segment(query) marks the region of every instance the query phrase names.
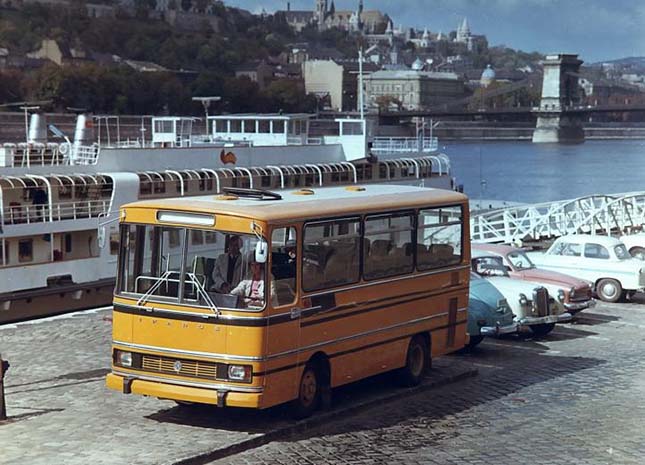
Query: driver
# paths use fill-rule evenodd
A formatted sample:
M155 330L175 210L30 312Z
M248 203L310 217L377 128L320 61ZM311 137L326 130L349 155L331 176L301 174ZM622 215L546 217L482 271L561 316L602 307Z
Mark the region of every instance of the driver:
M242 243L240 236L234 235L229 237L227 252L219 256L216 260L213 271L213 285L212 289L221 293L228 293L238 285L242 279L243 265L243 258L241 253Z

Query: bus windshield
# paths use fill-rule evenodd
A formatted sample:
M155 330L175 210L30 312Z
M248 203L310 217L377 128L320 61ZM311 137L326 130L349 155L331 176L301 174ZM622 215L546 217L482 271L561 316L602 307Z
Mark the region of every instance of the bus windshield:
M176 227L134 224L122 225L118 293L138 295L140 303L150 300L179 303L216 309L220 307L262 309L265 305L265 265L254 261L254 252L258 239L255 235Z

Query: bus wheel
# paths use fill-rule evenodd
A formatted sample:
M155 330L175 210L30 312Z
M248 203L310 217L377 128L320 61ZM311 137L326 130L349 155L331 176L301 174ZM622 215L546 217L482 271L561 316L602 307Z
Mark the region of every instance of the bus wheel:
M534 336L538 336L538 337L547 335L548 334L554 329L555 325L555 323L549 323L545 324L540 324L532 325L530 328Z
M320 376L318 371L315 366L311 364L307 364L302 375L299 386L298 397L293 402L293 416L298 419L305 418L311 415L317 409L320 399L321 388L320 381Z
M428 345L426 341L423 337L417 335L412 338L408 347L406 358L406 364L401 371L401 377L402 383L406 386L415 386L420 383L428 367L428 361L429 357L428 352Z

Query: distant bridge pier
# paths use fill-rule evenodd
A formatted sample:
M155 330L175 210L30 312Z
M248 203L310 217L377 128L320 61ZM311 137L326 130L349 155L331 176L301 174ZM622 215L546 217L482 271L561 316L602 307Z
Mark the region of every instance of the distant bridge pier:
M580 95L578 81L580 67L583 62L574 54L549 54L543 62L544 72L541 100L539 110L537 110L537 122L532 141L536 143L583 143L585 139L582 125L581 114L573 112L568 113L566 109L580 103Z

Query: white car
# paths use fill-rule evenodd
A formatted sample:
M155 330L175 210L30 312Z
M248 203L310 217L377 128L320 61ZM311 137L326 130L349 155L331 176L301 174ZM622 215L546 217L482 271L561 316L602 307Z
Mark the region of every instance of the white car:
M616 302L623 296L642 290L645 286L645 266L642 261L632 258L624 244L619 240L612 237L580 234L564 236L557 239L545 253L535 252L528 253L532 261L540 268L569 274L592 282L596 293L599 298L608 302Z
M645 233L642 232L633 234L620 237L619 239L626 247L626 248L632 257L637 258L641 260L645 260Z
M488 255L473 251L472 266L472 271L485 278L499 290L501 294L505 297L515 316L515 320L519 325L529 327L534 334L541 336L549 333L554 327L556 323L569 321L573 318L570 313L563 311L563 307L557 304L554 298L550 296L548 290L543 286L515 279L509 277L501 257L492 255Z

